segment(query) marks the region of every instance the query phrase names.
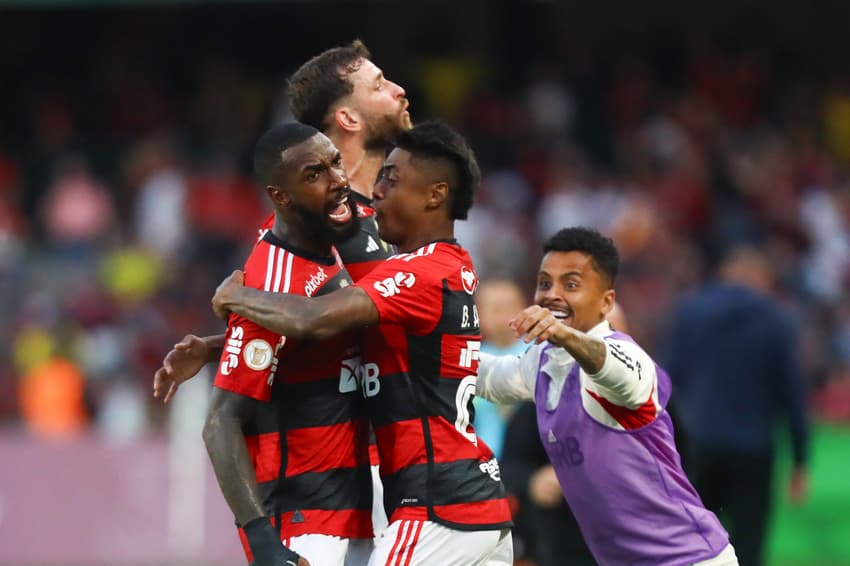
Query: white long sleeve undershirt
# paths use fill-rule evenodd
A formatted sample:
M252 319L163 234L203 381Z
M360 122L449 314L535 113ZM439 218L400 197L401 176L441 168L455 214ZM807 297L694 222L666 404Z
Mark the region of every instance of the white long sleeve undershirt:
M605 424L617 426L608 413L599 413L599 404L588 392L593 393L615 405L629 409L637 409L653 397L657 397L655 364L646 352L632 341L612 338L613 331L607 321L603 321L586 334L603 340L606 347L606 355L604 365L598 373L590 375L580 370L583 403L593 417ZM495 403L509 403L526 400L533 400L541 354L547 343L531 346L525 353L519 356L494 356L484 353L480 354L476 394ZM566 349L554 346L548 349L548 361L542 369L551 379L547 399L547 408L551 409L557 406L565 382L576 361Z

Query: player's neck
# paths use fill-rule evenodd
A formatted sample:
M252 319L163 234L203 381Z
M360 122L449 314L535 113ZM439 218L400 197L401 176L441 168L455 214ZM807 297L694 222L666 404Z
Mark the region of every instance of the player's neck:
M331 243L320 238L305 233L296 219L284 219L280 213L276 213L274 224L271 230L276 237L291 247L315 256L323 257L331 254Z
M408 237L396 244L399 251L403 253L407 253L412 252L432 242L439 240L449 240L454 239L454 223L451 219L447 221L438 223L431 227L424 226Z
M385 152L380 150L376 151L366 151L361 140L354 137L343 138L342 136L332 136L332 140L341 153L344 167L348 176L350 185L353 190L370 199L372 198L372 189L385 157Z

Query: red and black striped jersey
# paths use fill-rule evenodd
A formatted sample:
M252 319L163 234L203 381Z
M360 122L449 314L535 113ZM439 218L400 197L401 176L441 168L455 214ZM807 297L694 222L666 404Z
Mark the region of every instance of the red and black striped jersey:
M511 518L496 460L491 450L478 439L471 423L481 336L474 294L478 281L469 254L453 240L432 242L414 252L391 257L357 283L370 297L380 313L380 324L368 330L364 339L363 364L360 371L361 387L369 403L369 414L377 440L384 491L384 502L390 521L404 519L431 520L462 531L510 527Z
M385 242L380 238L371 199L352 190L350 197L356 206L360 219L360 230L349 239L335 246L347 270L353 281L357 282L381 262L394 254L395 250L393 246ZM273 213L263 224L259 231L259 239L273 227L275 218Z
M255 418L242 428L267 512L279 522L282 538L311 533L353 538L371 538L371 482L368 454L369 431L365 402L357 386L356 371L360 363L359 335L346 333L321 341L298 340L281 336L233 313L229 321L225 344L215 381L215 386L263 401ZM317 257L293 248L268 231L254 248L245 265L245 285L268 291L309 296L321 295L349 285L351 281L338 255Z

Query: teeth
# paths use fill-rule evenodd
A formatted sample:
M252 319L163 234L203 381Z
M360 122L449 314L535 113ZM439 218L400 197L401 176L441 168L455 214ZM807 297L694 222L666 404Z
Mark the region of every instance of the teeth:
M328 215L333 220L342 222L348 220L351 216L351 211L349 207L343 202L335 206L334 210L330 211Z
M569 313L567 311L557 310L556 310L549 308L550 313L557 319L561 320L565 319L569 317Z

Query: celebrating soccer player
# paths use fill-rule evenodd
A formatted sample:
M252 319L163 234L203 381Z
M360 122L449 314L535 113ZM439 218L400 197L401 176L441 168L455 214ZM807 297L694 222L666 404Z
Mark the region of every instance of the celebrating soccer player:
M521 356L492 357L482 353L476 394L500 404L532 399L536 405L539 434L570 507L597 562L604 565L628 564L730 566L738 564L729 537L714 514L706 509L682 469L673 438L672 422L665 409L672 389L669 377L630 336L612 329L606 317L614 305L615 293L613 287L619 264L618 253L611 240L585 228L567 228L556 234L545 244L535 295L535 305L521 311L511 323L517 335L535 344Z
M368 544L371 538L371 481L368 456L368 422L353 370L359 365L359 338L352 333L307 342L275 333L235 314L230 318L203 436L222 491L242 530L247 556L258 566L308 565L298 553L318 564L343 564L351 539ZM256 245L245 265L245 284L253 288L300 296L320 296L352 283L332 245L358 229L357 215L339 152L325 135L305 124L285 124L269 131L260 138L255 151L255 173L275 206L275 223Z
M442 123L428 123L401 134L394 149L385 161L374 190L376 216L381 236L403 252L383 262L353 286L315 298L259 291L243 285L244 274L237 271L220 285L212 302L219 316L235 313L284 336L308 339L324 339L349 329L367 327L360 373L361 388L369 403L369 415L376 434L390 525L378 542L369 563L420 566L438 564L512 564L510 514L500 479L499 466L491 451L476 437L470 414L475 387L480 344L479 320L473 297L478 280L468 254L454 239L454 220L465 219L481 176L475 158L463 138Z

